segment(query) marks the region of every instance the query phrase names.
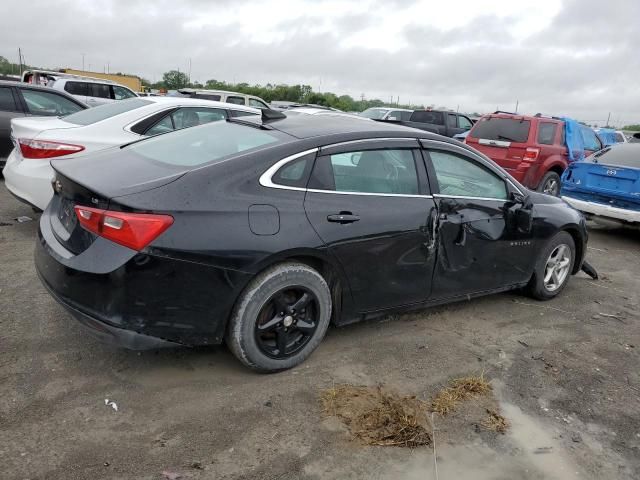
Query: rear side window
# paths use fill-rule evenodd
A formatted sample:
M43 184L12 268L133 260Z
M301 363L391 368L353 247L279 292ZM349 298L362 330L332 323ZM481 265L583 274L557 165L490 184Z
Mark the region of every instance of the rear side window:
M229 156L279 142L285 135L276 131L265 131L253 127L226 122L213 122L206 125L194 128L188 128L148 139L131 145L127 149L146 159L170 165L195 167L207 163L211 163Z
M541 144L552 145L555 139L557 128L557 124L548 122L541 122L538 127L538 132L537 143Z
M587 127L581 127L581 134L583 139L585 150L596 151L601 149L602 145L597 136L595 132L591 129Z
M85 96L89 95L88 84L85 82L70 81L65 83L64 90L70 94L74 95L78 95Z
M269 108L265 103L257 99L249 98L249 106L261 109L268 108Z
M66 116L82 110L81 106L62 95L51 92L39 91L40 90L20 89L26 103L28 110L32 115L55 116Z
M232 96L228 96L226 99L226 103L228 103L240 105L245 105L245 101L244 97Z
M304 188L306 185L310 169L313 164L314 154L309 154L286 164L277 171L273 176L271 180L276 184Z
M444 125L444 116L442 112L428 111L414 111L410 119L415 122L435 124Z
M232 118L233 117L239 117L248 116L257 115L257 113L244 111L236 110L230 110L229 112Z
M457 119L455 115L447 115L447 122L449 127L453 128L457 128Z
M472 137L482 139L506 141L520 143L526 143L528 140L531 121L506 118L488 117L479 120L474 127L470 135Z
M89 83L89 92L88 96L100 98L110 99L112 98L111 94L110 85L105 84Z
M621 143L625 142L625 139L622 133L616 132L615 137L616 137L616 141L617 143Z
M66 117L65 121L78 125L89 125L126 112L152 104L154 102L140 98L135 98L124 100L119 102L115 102L91 108Z
M418 194L418 179L413 152L409 150L370 150L342 153L322 157L318 160L319 168L325 170L330 169L332 173L322 189L333 190L340 192L347 192L381 194L398 194L413 195ZM316 175L316 179L328 176L326 171L324 175Z
M18 111L12 91L11 87L0 87L0 111Z
M436 151L428 151L437 178L440 194L446 196L459 196L479 198L507 199L507 192L505 182L495 174L472 160L448 152Z

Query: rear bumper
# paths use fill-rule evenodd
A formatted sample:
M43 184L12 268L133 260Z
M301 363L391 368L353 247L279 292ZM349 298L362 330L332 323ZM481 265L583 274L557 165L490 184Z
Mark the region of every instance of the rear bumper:
M159 251L154 255L136 252L98 237L84 252L75 255L64 248L52 234L49 221L51 213L48 208L41 216L35 251L35 265L40 279L51 295L97 336L108 343L134 349L155 348L169 344L194 345L220 344L223 340L227 320L237 297L252 276L249 274L171 257L172 252Z
M54 194L51 183L54 173L48 161L44 160L25 160L20 158L14 149L9 156L2 172L5 179L5 185L9 192L20 200L38 208L44 210Z
M609 205L577 199L569 196L562 196L562 199L578 210L587 213L608 218L630 222L640 222L640 211L636 211L615 207Z

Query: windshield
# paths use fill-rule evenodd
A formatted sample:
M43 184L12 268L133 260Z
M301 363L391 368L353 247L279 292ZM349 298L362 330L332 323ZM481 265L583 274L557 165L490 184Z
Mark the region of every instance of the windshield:
M64 121L78 125L86 126L106 119L154 103L151 101L139 98L133 98L131 99L123 100L83 110L65 117Z
M487 117L479 120L470 132L469 137L482 139L514 142L521 143L527 142L529 136L530 124L529 120L523 120L507 118Z
M137 154L148 159L166 164L180 166L197 166L218 160L228 156L282 141L284 134L276 131L265 131L254 127L228 122L216 122L197 127L189 128L166 134L133 144L127 148Z
M376 120L381 119L384 117L389 110L388 109L374 108L370 108L360 113L360 117L361 116Z

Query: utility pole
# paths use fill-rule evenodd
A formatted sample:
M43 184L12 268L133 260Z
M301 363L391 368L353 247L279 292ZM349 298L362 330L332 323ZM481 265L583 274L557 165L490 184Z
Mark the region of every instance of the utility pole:
M189 64L188 79L188 83L191 84L191 71L192 65L191 58L189 58Z
M110 63L108 60L107 65L107 73L110 73Z
M82 55L82 71L85 71L85 53L80 54Z
M611 118L611 112L609 112L607 119L606 125L607 129L609 126L610 116Z
M516 114L518 111L519 101L519 100L516 101L515 112Z
M19 56L19 72L22 79L23 67L22 69L23 64L22 57L21 49L19 46L18 50Z

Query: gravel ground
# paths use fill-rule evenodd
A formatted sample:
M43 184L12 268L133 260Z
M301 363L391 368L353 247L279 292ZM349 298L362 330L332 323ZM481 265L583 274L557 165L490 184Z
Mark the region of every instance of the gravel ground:
M317 351L301 367L276 375L257 375L243 368L225 348L175 350L138 353L112 349L91 339L43 289L34 271L32 255L38 215L9 196L2 184L0 188L0 386L0 477L4 479L423 479L438 479L640 479L640 276L640 232L592 228L588 257L603 277L597 283L581 273L574 277L560 298L543 304L513 292L423 312L332 329ZM504 436L481 427L483 400L471 400L446 418L435 416L436 462L431 448L408 449L364 446L351 439L339 420L322 415L319 400L321 390L336 384L374 385L381 383L403 395L413 394L427 401L452 378L481 373L491 380L497 402L511 426ZM35 220L19 224L14 218L25 214ZM116 402L118 410L104 404L106 399Z

